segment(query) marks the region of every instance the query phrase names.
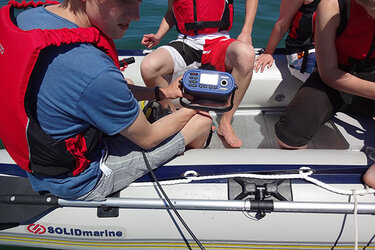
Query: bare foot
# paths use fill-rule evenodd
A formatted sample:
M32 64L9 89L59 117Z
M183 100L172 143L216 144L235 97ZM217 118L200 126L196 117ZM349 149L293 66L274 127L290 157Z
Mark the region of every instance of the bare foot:
M219 138L222 139L223 139L223 145L227 148L238 148L242 146L242 142L236 135L231 125L223 125L221 122L217 131L218 135L223 138Z

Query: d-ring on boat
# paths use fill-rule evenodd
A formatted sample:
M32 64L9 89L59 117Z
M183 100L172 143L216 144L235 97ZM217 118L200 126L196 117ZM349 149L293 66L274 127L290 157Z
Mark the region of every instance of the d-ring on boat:
M182 249L199 247L199 242L206 249L375 249L375 205L374 190L366 188L361 182L361 176L372 162L374 151L374 121L369 118L340 113L324 125L305 150L293 151L279 149L276 140L274 125L282 111L291 100L301 83L291 76L287 68L284 52L280 49L275 56L275 64L264 73L254 73L252 82L233 120L233 126L244 144L240 149L225 149L218 136L214 134L209 148L189 150L156 170L155 175L173 205L185 222L187 229L173 212L171 206L153 180L148 176L143 177L129 187L101 202L86 202L63 200L51 196L34 193L31 189L24 171L15 164L4 149L0 149L0 244L46 248L73 249L112 249L116 248L145 249ZM139 50L119 51L120 59L134 57L136 61L124 71L124 76L131 79L137 84L142 84L139 67L145 52ZM215 119L220 118L220 112L210 112ZM195 240L187 230L192 232L199 241Z

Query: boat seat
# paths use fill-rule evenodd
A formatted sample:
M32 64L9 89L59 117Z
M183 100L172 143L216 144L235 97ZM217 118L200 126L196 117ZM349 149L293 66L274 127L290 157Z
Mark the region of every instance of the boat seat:
M252 80L246 93L240 105L240 108L275 108L286 107L290 102L299 88L302 84L302 82L290 74L289 70L287 68L287 64L285 55L278 54L274 54L274 64L270 68L266 68L263 73L254 71L253 73Z

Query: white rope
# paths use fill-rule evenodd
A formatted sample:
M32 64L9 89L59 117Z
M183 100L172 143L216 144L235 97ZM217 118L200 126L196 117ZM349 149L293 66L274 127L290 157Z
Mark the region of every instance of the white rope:
M186 178L182 179L178 179L165 181L160 181L161 184L166 185L184 184L193 182L194 181L212 180L217 179L240 178L245 178L268 179L304 179L305 176L312 174L312 170L310 168L306 168L302 167L298 174L275 174L271 175L259 174L239 173L233 174L213 175L209 176L199 176L197 172L193 170L186 171L183 175ZM137 187L142 186L151 186L154 184L151 182L146 182L142 183L133 183L129 186Z
M339 194L344 195L348 195L348 196L353 194L353 192L352 190L348 190L335 188L323 182L308 176L306 176L305 180L314 184L329 191ZM355 190L357 195L361 195L361 196L375 193L375 189L369 188L368 187L360 190Z
M355 250L358 250L358 237L359 239L358 230L358 209L357 194L355 189L352 190L352 195L354 199L354 213L353 211L354 216L354 220L355 238Z
M313 174L312 168L306 167L301 167L296 174L259 174L243 173L229 174L217 175L203 176L199 176L197 172L193 170L186 171L183 175L186 178L164 181L159 182L163 185L170 185L183 184L190 183L194 181L199 181L219 179L238 178L244 178L267 179L302 179L314 184L322 188L337 194L346 195L352 195L353 191L351 190L339 189L325 183L309 176ZM366 188L361 190L356 190L357 195L375 194L375 189L370 188L369 189L367 185ZM151 186L154 184L151 182L146 182L142 183L133 183L129 186L136 187L147 186Z

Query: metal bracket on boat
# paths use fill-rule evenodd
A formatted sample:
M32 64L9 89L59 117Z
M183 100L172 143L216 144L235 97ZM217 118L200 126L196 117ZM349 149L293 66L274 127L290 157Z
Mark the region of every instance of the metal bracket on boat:
M229 195L229 200L244 200L249 199L251 203L256 202L266 202L271 200L282 201L292 201L292 193L290 180L286 179L282 180L275 180L269 179L265 180L260 179L244 178L237 177L229 179L228 187ZM273 211L265 208L268 206L259 206L259 209L257 209L256 216L259 219L264 217L267 212Z
M97 208L97 216L100 218L114 217L118 217L119 215L119 207L114 207L103 204L101 206ZM120 197L120 191L117 192L109 196L110 197Z

